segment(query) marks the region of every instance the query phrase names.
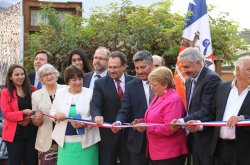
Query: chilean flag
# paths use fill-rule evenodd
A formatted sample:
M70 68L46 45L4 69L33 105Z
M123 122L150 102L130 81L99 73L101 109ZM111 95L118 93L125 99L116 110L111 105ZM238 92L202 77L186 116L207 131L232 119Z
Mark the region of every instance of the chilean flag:
M179 50L179 53L187 47L197 47L205 57L205 63L207 67L213 70L215 70L214 63L214 56L212 50L212 45L210 32L209 21L207 10L206 0L191 0L189 3L188 12L186 17L186 21L185 26L183 30L183 36L182 34L183 39ZM179 62L177 61L175 73L174 78L174 80L176 84L176 90L177 92L180 96L186 107L185 79L187 78L187 77L180 66Z

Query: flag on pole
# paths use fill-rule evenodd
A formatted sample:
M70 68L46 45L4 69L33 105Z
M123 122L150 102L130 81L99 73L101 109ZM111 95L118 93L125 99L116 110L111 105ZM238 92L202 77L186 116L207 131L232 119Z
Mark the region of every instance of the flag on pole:
M206 0L190 0L188 9L188 13L187 13L185 26L183 30L183 34L182 36L183 38L182 43L179 50L179 53L187 47L196 47L200 50L202 55L204 55L205 59L205 63L207 67L213 70L215 70L214 65L214 57L212 49L211 35L210 34L209 19L208 15L207 10ZM187 79L187 75L185 74L180 66L179 62L177 59L175 75L174 76L174 80L176 84L176 90L177 92L180 96L186 107L186 105L185 80L186 77Z

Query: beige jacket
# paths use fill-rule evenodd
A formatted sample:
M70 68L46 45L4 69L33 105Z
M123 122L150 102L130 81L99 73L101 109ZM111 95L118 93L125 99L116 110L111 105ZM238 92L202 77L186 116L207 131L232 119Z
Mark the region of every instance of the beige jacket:
M38 151L45 152L49 150L51 148L52 142L51 136L52 132L52 120L46 117L43 118L43 122L42 124L38 129L36 140L35 147ZM34 110L38 110L43 112L49 114L52 104L50 99L49 94L45 86L43 86L43 88L32 93L32 109ZM68 86L64 85L57 85L57 90L60 88L64 87L66 88Z
M64 113L66 117L68 117L71 104L71 103L75 103L76 109L77 114L81 114L81 118L84 119L91 119L90 114L90 100L91 102L93 92L92 89L87 88L83 87L82 92L79 94L73 95L68 92L68 88L63 88L58 90L50 112L50 115L54 115L58 112L62 112ZM100 141L100 137L99 128L95 127L89 127L85 129L85 134L81 135L81 141L82 147L83 149L91 146L96 143ZM62 147L64 146L65 138L65 134L68 121L64 120L65 121L57 122L52 134L52 138L56 141L58 145Z

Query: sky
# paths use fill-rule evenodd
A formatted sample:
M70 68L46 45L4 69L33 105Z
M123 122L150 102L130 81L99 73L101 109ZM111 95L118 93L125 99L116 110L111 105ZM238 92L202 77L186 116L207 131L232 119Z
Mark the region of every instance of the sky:
M229 17L239 23L241 29L245 28L249 28L250 30L250 21L249 14L247 14L247 11L249 11L250 1L248 0L207 0L207 5L211 4L215 6L217 10L213 13L210 15L215 15L219 13L220 12L229 12ZM83 0L83 4L85 7L85 13L87 16L90 12L90 10L89 9L97 5L97 6L101 6L109 4L110 2L119 1L117 0ZM173 12L178 12L183 15L185 15L187 11L189 0L173 0L173 4L172 9ZM160 0L130 0L135 4L137 4L145 6L151 5L152 3L162 1Z
M229 17L239 23L241 29L246 28L250 29L250 22L249 15L248 13L250 4L250 0L205 0L207 1L207 5L212 4L217 7L217 12L211 14L212 16L217 14L220 12L229 12ZM95 6L103 6L108 4L111 2L117 1L119 2L121 0L50 0L53 1L58 1L62 2L71 1L83 2L83 5L85 12L84 14L85 16L90 14L90 8L94 7ZM187 11L188 4L190 0L173 0L173 4L172 9L173 12L178 12L183 15L185 15ZM140 4L138 5L148 6L155 2L158 2L162 0L130 0L135 4ZM5 1L14 2L18 2L21 0L3 0ZM51 1L49 0L39 0L42 1Z

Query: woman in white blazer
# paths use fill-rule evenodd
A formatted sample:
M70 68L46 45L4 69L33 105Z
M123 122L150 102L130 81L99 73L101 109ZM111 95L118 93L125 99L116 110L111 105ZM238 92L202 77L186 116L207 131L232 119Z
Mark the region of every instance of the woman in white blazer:
M92 96L93 91L91 89L83 87L83 72L78 66L72 65L67 67L64 73L64 80L67 85L68 83L68 88L64 88L60 89L56 92L56 96L51 109L50 114L55 117L56 123L55 127L52 134L52 138L56 141L59 146L58 155L58 165L80 164L89 165L98 165L98 146L97 144L100 140L99 128L95 127L91 127L81 124L77 122L65 120L66 117L69 117L85 119L91 119L89 111L90 109L90 103Z
M49 114L55 95L56 92L59 88L66 87L66 85L61 85L57 84L57 80L59 76L59 73L52 65L48 64L44 64L37 72L40 79L40 82L43 83L43 87L39 90L33 93L32 94L32 109L36 111L35 115L32 119L33 124L37 126L38 126L38 128L35 146L39 153L39 164L42 165L56 165L57 159L57 150L58 148L56 142L52 140L51 136L54 125L52 120L46 117L43 117L42 113L46 113Z

